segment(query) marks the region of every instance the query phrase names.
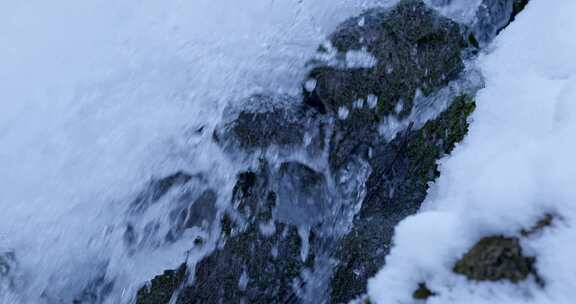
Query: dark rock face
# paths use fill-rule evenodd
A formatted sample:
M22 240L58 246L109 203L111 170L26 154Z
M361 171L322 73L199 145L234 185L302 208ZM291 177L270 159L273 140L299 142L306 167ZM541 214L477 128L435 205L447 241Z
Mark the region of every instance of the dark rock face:
M429 182L433 181L438 175L436 160L443 155L451 152L457 142L463 139L468 129L467 119L475 107L474 103L464 95L454 101L450 107L435 120L428 122L421 130L407 130L389 144L376 149L375 156L370 160L373 170L367 182L367 194L360 211L354 220L352 231L344 239L338 251L339 262L332 283L332 301L338 303L347 302L365 292L367 279L373 276L384 264L385 256L387 255L396 224L407 216L416 213L425 197Z
M525 279L531 274L537 276L533 265L535 261L533 257L528 257L524 256L518 239L509 237L497 236L493 236L482 239L459 260L454 267L454 272L461 274L472 280L481 281L490 281L507 280L516 283Z
M260 160L260 165L238 175L230 203L223 214L213 215L183 208L177 209L175 218L210 218L219 223L222 231L215 250L191 268L190 278L177 294L177 303L346 303L366 293L366 283L384 264L396 224L407 216L416 213L425 197L428 185L438 177L437 160L452 151L468 132L468 118L475 108L473 93L463 89L445 98L447 106L430 120L417 123L411 120L417 95L427 99L463 76L464 59L475 46L467 36L471 30L439 15L419 0L404 0L392 9L375 9L344 22L330 38L330 44L322 46L306 80L302 99L283 96L255 95L228 109L224 120L214 131L214 140L233 158L238 152ZM409 123L392 138L382 136L379 129L389 117ZM184 174L168 178L162 184L176 189L195 182L196 177ZM157 190L140 199L138 205L152 205L168 192L164 186L156 186ZM136 303L144 303L157 292L152 288L140 292ZM266 149L280 149L285 155L272 159L266 159ZM309 166L312 161L319 162L318 168ZM162 276L169 281L172 273ZM487 19L487 25L495 19Z
M365 52L365 56L372 56L375 62L372 67L353 67L344 69L329 62L318 62L319 66L310 71L310 79L316 80L316 85L305 101L313 104L312 99L317 99L327 111L336 113L342 105L352 110L353 103L359 99L366 100L369 94L378 96L379 102L373 111L377 117L393 113L396 105L401 100L405 102L401 115L407 115L411 109L411 103L417 89L422 90L425 95L446 84L450 80L456 78L464 67L461 58L461 49L466 46L461 34L461 30L458 24L440 16L433 10L420 1L402 1L392 10L375 9L344 22L330 38L333 50L320 50L321 53L333 52L327 56L341 57L346 61L351 61L349 52Z
M124 233L124 243L131 250L147 247L157 247L167 243L172 243L179 239L185 231L195 227L204 231L208 231L215 221L218 210L216 206L218 197L215 190L209 188L203 176L196 174L195 175L183 172L178 172L168 176L150 181L146 190L139 194L130 206L129 215ZM144 223L140 220L143 214L151 213L150 209L157 204L166 204L170 210L168 219L156 218Z
M107 280L103 274L102 274L87 284L79 294L75 298L72 302L74 304L91 304L102 303L110 293L114 287L114 280ZM46 297L47 300L50 297Z
M336 122L334 135L331 141L332 149L330 162L333 168L338 168L347 162L351 156L366 153L366 148L372 146L378 136L378 126L385 116L393 115L403 119L412 111L414 97L418 89L426 96L458 77L463 70L462 51L468 45L462 37L462 29L457 23L440 16L421 1L403 0L393 10L375 9L344 22L330 38L331 49L321 48L319 58L329 58L316 61L307 81L315 83L314 88L305 92L305 103L341 118ZM348 63L356 52L373 57L373 66L344 68L333 62L340 60Z
M301 106L295 97L285 96L254 95L239 103L229 106L225 114L229 120L223 122L214 133L214 139L228 150L242 150L252 152L258 149L265 149L272 146L285 149L296 146L311 145L316 148L321 148L323 144L322 130L319 125L320 121L316 112Z
M224 235L223 246L197 264L193 283L182 291L176 303L218 303L225 302L268 303L289 302L296 299L296 286L301 283L299 277L304 268L312 266L313 257L306 252L302 239L298 231L298 226L281 222L273 219L278 203L276 194L271 190L278 186L268 170L267 164L263 164L260 172L247 172L240 174L233 195L233 206L237 207L228 211L222 220ZM326 183L313 170L298 163L285 163L280 166L280 176L291 170L298 171L297 175L311 184L304 184L299 180L292 190L302 194ZM310 233L309 239L303 241L309 244L314 241Z
M425 300L431 297L437 295L429 289L425 283L421 283L417 286L419 287L414 291L413 296L414 299L421 300Z
M531 227L527 229L521 229L520 234L524 237L529 237L535 235L539 233L546 228L553 226L554 222L558 220L558 217L548 213L543 216L536 224Z
M147 304L168 303L174 294L181 286L187 278L187 266L183 264L176 270L167 270L161 275L155 277L151 282L149 286L146 286L139 290L136 298L137 303Z

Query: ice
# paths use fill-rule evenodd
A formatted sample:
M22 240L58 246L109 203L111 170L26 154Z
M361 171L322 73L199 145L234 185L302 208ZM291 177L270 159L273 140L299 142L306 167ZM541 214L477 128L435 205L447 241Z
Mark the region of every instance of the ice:
M478 92L476 109L468 137L456 148L451 156L441 161L441 176L431 189L420 213L405 220L397 227L392 250L386 261L387 265L369 283L369 295L375 303L412 303L412 293L422 281L438 295L428 299L427 303L573 303L573 292L576 287L576 264L573 255L576 238L576 165L573 159L576 154L576 56L576 41L566 34L576 32L576 2L569 0L554 1L531 0L524 12L495 40L492 52L481 55L477 63L486 79L486 87ZM518 235L521 229L531 227L547 213L557 215L555 223L538 234L521 240L527 254L537 257L536 268L546 284L544 289L531 280L515 284L505 282L473 283L452 272L453 265L476 241L485 236L497 234Z

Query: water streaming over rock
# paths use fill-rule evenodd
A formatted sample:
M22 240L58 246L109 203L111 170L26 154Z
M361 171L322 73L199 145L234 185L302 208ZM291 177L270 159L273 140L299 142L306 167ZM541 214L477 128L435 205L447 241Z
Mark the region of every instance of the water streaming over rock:
M0 218L0 303L216 303L221 302L272 303L346 302L365 293L366 281L384 261L394 225L405 216L416 212L437 172L435 162L465 136L474 93L482 83L469 61L519 9L513 0L502 16L476 10L477 3L464 8L449 1L431 1L438 11L417 0L358 2L259 1L241 4L223 0L188 3L173 0L160 4L150 1L108 5L95 1L79 4L60 0L39 17L26 21L32 7L27 3L12 6L13 16L6 19L11 46L0 53L8 69L0 73L4 112L0 126L0 143L7 148L0 153L3 214ZM30 32L30 39L15 35L15 31Z

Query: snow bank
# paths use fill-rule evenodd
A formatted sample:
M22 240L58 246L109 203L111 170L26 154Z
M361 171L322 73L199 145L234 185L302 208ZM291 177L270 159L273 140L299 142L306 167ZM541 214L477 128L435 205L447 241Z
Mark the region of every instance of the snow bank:
M421 281L437 294L426 303L574 303L572 294L576 287L576 260L574 256L576 237L576 166L573 159L576 154L576 41L576 1L570 0L547 1L543 0L532 0L523 13L495 40L493 49L479 58L478 63L486 79L486 88L480 91L477 97L477 107L468 137L452 154L441 162L441 177L429 192L429 196L420 213L403 221L396 229L395 244L385 266L369 283L369 296L377 303L413 303L412 294ZM516 284L506 282L474 283L452 272L453 265L474 243L484 236L499 234L518 236L521 229L531 227L546 214L557 215L553 225L537 234L521 239L526 254L537 257L536 268L546 284L543 289L532 280Z

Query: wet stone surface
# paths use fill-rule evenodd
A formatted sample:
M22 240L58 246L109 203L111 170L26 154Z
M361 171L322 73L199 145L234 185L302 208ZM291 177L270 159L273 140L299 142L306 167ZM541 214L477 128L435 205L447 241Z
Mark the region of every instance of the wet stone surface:
M251 163L245 171L238 174L232 196L224 212L215 213L176 207L173 220L181 230L189 229L189 218L208 218L219 224L221 231L215 249L198 262L189 264L190 276L176 295L176 303L346 303L366 293L366 283L384 264L396 224L419 209L429 186L438 176L437 160L452 151L468 132L469 117L475 108L473 92L462 91L448 97L446 108L422 125L409 124L389 140L379 134L380 124L387 118L406 119L412 113L416 94L426 98L463 76L465 56L481 45L468 36L474 30L443 17L419 0L404 0L391 9L373 9L342 23L319 50L303 83L302 97L278 96L274 94L258 94L230 105L213 134L214 141L234 160L241 153L259 161L257 166ZM211 201L210 189L188 174L177 174L152 188L158 189L137 200L136 206L152 206L175 189L194 183L196 200ZM142 287L136 303L152 303L146 300L168 294L160 289ZM156 279L172 282L173 272ZM266 152L272 149L281 151L271 158ZM497 21L487 18L486 25ZM193 207L211 203L193 203Z
M373 9L359 16L346 21L331 35L328 43L319 50L321 60L312 61L314 66L308 75L308 81L312 80L316 83L312 90L305 90L304 102L324 112L330 113L337 118L331 143L330 163L333 169L338 169L356 155L365 155L369 147L373 146L379 136L378 128L383 119L390 115L403 119L412 111L414 98L417 91L426 96L436 91L458 77L464 69L461 51L469 46L462 36L463 28L458 24L440 15L421 1L402 1L392 9ZM332 61L343 56L345 61L348 53L362 51L374 57L375 63L371 68L343 68L334 65Z

